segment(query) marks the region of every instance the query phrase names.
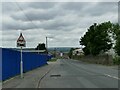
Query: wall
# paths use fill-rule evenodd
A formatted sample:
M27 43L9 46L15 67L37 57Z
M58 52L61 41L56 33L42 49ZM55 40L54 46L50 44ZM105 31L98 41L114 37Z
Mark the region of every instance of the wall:
M0 49L0 80L2 80L2 49Z
M0 59L0 62L2 62L2 80L5 80L12 77L20 74L20 52L18 51L16 51L8 49L2 48L2 59ZM40 55L41 54L27 52L23 52L23 66L24 72L26 72L30 70L34 69L43 65L47 64L47 59L49 58L50 60L50 56L44 54Z

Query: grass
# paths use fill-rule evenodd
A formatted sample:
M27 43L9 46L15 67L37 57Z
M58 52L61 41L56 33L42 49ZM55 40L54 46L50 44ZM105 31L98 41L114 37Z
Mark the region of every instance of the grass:
M48 61L49 62L53 62L57 61L57 58L53 58Z
M118 65L120 64L120 59L119 58L115 58L113 61L112 59L109 55L109 57L107 60L107 56L98 56L94 57L93 55L93 57L89 56L91 57L87 56L81 56L83 57L79 56L73 56L72 59L73 59L85 62L90 63L96 64L100 64L109 66ZM114 60L114 64L113 62Z
M113 63L116 65L120 65L120 56L115 56L113 59Z

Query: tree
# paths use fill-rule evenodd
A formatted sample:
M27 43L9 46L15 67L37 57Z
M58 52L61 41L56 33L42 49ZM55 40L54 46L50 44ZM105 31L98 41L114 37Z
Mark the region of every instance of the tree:
M71 48L68 54L69 58L72 58L72 54L73 50L76 50L73 48Z
M99 52L105 52L111 48L112 47L112 43L110 38L109 35L110 30L112 26L112 23L110 22L105 22L97 25L96 23L95 23L89 27L88 31L86 33L80 40L80 44L85 46L83 49L83 50L86 56L87 55L92 54L93 55L97 55L101 53Z
M113 26L114 38L116 41L115 45L115 49L116 53L120 56L120 25L118 24L114 24Z
M116 40L116 44L115 49L117 54L120 56L120 35L119 35Z
M43 43L39 43L37 47L36 46L36 50L46 50L45 44Z

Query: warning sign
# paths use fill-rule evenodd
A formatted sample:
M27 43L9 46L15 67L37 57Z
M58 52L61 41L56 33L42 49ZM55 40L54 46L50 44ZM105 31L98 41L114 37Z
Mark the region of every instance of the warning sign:
M26 42L21 32L20 35L17 41L17 47L25 47L26 46Z

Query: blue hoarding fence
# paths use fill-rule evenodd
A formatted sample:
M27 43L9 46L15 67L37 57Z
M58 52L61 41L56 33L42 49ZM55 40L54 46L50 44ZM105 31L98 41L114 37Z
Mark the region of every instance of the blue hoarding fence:
M2 58L0 60L2 63L2 80L5 80L12 77L20 74L20 52L18 51L8 49L2 48L1 47L2 51ZM47 59L51 59L51 56L46 54L42 54L41 56L41 54L26 52L21 53L23 54L23 72L26 72L36 68L44 65L47 64Z

